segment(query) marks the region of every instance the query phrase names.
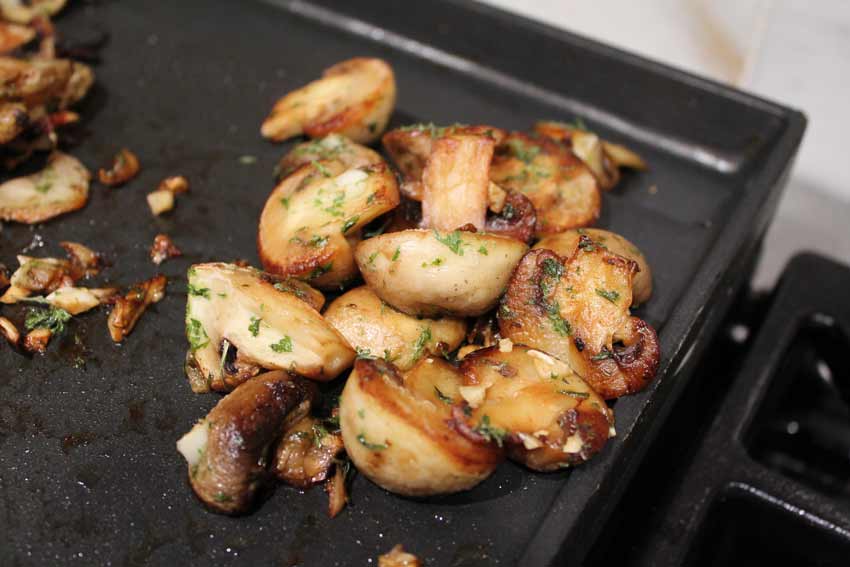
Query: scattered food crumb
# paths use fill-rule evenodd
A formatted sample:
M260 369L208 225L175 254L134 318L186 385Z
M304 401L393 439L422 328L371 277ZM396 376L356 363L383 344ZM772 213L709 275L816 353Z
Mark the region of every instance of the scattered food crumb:
M421 563L418 558L414 555L405 551L402 545L398 544L389 552L379 556L378 563L379 567L419 567Z
M238 160L240 164L246 165L250 165L254 164L258 161L257 160L256 156L250 155L241 155Z
M136 155L128 149L122 148L114 157L110 169L105 169L101 168L98 172L98 178L102 184L112 187L121 186L137 175L140 169L140 164Z
M182 254L181 250L176 246L168 235L160 233L156 235L150 250L150 258L156 265L160 265L164 260L174 257L181 256Z
M157 190L147 194L147 201L151 211L156 216L158 216L173 209L175 201L174 195L171 191L165 190Z
M655 185L651 185L647 190L649 194L654 195L658 193L658 187Z

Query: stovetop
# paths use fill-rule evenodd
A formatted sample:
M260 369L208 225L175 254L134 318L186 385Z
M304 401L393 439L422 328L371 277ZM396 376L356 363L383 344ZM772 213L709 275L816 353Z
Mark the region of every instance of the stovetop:
M699 370L666 423L587 558L586 565L836 565L850 565L850 319L850 268L814 255L804 254L791 260L773 293L755 296L747 290L740 293L720 333L713 339Z

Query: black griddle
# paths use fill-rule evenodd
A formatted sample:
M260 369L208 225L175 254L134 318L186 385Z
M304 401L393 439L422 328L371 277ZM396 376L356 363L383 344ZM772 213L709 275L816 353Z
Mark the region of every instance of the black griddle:
M775 208L806 124L798 112L505 12L467 2L317 1L242 2L183 0L176 2L76 2L55 23L67 36L109 32L95 89L79 108L85 120L71 151L92 169L107 163L118 148L128 146L141 157L142 173L124 188L110 189L94 184L87 208L37 227L6 225L0 235L0 261L15 267L15 255L39 236L47 245L30 251L31 255L56 255L59 240L77 240L105 253L114 261L102 280L128 284L162 271L170 280L167 297L147 313L124 345L111 344L102 312L80 315L46 355L29 359L0 347L0 558L13 565L62 563L135 565L152 564L364 565L400 542L431 565L539 565L581 562L680 392L744 278ZM206 512L186 486L186 468L173 443L216 403L218 395L193 395L183 374L185 273L191 263L244 258L258 266L254 238L261 208L272 187L272 166L292 144L274 145L261 140L258 126L278 96L313 79L331 63L357 55L384 57L396 70L399 98L391 126L420 121L482 123L527 130L536 119L581 120L604 137L633 147L651 164L648 172L628 175L617 189L605 195L600 226L624 234L645 252L655 274L654 298L636 313L658 329L663 353L658 379L645 391L615 403L617 438L586 466L556 474L536 474L506 462L492 477L468 493L419 501L395 497L357 476L352 484L352 503L336 520L327 519L325 493L280 487L250 516L232 520ZM186 174L193 187L170 215L153 219L144 198L165 175ZM186 255L155 268L146 252L157 232L168 232Z

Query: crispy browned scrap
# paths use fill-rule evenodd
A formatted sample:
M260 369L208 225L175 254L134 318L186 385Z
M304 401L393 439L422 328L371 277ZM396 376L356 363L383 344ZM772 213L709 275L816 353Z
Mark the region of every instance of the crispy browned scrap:
M102 265L102 259L101 255L84 245L79 243L68 241L63 241L59 244L66 252L71 263L71 276L76 280L92 277L98 274Z
M19 24L28 24L39 18L49 17L59 12L66 4L68 0L0 0L0 18Z
M542 121L535 124L535 131L542 135L569 145L574 153L590 168L603 190L610 190L617 184L620 178L620 168L626 167L634 169L643 170L647 167L641 157L624 146L611 143L601 139L595 134L583 128L560 122Z
M47 166L41 171L28 175L12 179L0 184L0 219L30 224L46 221L56 216L82 208L87 203L90 177L89 171L75 157L56 151L49 156Z
M336 64L324 71L322 78L291 92L276 102L270 114L262 123L261 130L263 137L273 141L282 141L303 133L312 138L318 138L333 133L339 133L358 143L369 143L379 138L385 128L395 104L396 88L393 71L386 62L375 58L354 58Z
M506 192L498 212L487 216L485 227L485 232L511 237L526 242L530 242L535 234L537 223L537 213L530 199L521 193L514 191Z
M177 443L177 450L187 459L190 484L197 497L214 512L231 515L246 512L253 502L256 491L267 476L266 466L269 448L278 437L285 421L292 415L305 415L316 396L316 387L307 380L283 371L271 371L251 378L225 397Z
M496 145L500 144L506 135L505 130L485 125L462 125L458 124L442 127L431 124L415 124L396 129L386 133L382 139L383 146L402 175L401 192L409 199L421 202L423 193L422 176L427 162L433 150L436 140L445 136L485 136L493 140Z
M635 263L594 245L589 238L582 236L577 249L571 258L565 259L548 250L536 249L526 254L512 276L498 312L501 336L543 351L564 361L599 394L609 399L636 392L646 386L655 376L660 358L659 343L654 330L643 321L630 315L629 308L632 302L632 280L636 267Z
M53 333L50 329L44 328L35 328L26 335L23 342L23 346L24 350L30 353L41 353L45 352L48 344Z
M0 316L0 331L12 347L17 347L20 338L20 333L15 325L8 318Z
M388 552L379 556L378 561L378 567L420 567L421 563L415 555L405 551L402 545L398 544Z
M112 187L120 186L126 183L138 174L140 168L140 164L136 155L128 149L123 148L114 156L112 164L109 169L100 168L98 172L98 179L103 184Z
M597 182L592 173L564 144L544 137L535 137L513 131L497 149L490 170L491 179L503 188L524 194L533 203L537 216L537 236L544 235L593 224L599 216L601 205L601 197Z
M0 21L0 54L6 54L28 43L34 39L36 34L35 30L30 27L4 21Z
M170 176L161 181L157 188L158 191L168 191L175 194L187 192L189 189L189 182L187 178L183 176Z
M346 471L350 464L347 460L344 467L337 463L332 477L324 483L324 488L328 496L328 514L330 518L336 517L342 510L348 502L348 496L346 484Z
M165 275L158 275L150 279L135 285L122 297L115 299L113 308L109 315L107 322L111 338L115 342L121 342L130 334L138 320L144 312L148 305L159 302L164 296L167 282Z
M613 415L602 398L565 363L542 352L524 346L501 344L467 354L461 365L465 387L462 391L470 409L467 421L476 433L490 436L505 447L510 458L535 470L548 471L583 463L601 450L612 433Z
M182 254L181 250L176 246L168 235L161 233L156 235L150 250L150 257L153 263L159 265L167 259L183 255Z
M308 488L328 480L337 458L345 450L339 428L330 427L323 421L308 415L295 422L286 428L276 450L272 468L275 475L283 482L301 488Z
M465 226L473 226L478 230L483 230L488 206L489 171L495 145L494 141L488 136L453 135L440 138L434 142L432 150L422 174L423 193L422 198L423 227L449 231Z

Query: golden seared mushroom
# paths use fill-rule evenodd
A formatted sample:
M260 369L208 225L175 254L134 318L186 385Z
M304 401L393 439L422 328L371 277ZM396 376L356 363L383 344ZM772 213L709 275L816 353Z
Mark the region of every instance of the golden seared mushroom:
M593 224L599 216L601 205L601 197L597 182L592 173L566 146L550 139L512 132L497 149L490 171L491 179L504 189L520 192L532 202L537 214L537 236L560 232L572 228L587 226Z
M63 110L82 99L94 82L94 74L89 66L66 59L47 59L43 58L21 59L12 57L0 56L0 82L5 86L0 95L0 102L20 102L25 104L33 119L47 114L47 107L54 111Z
M76 315L82 313L100 305L108 303L113 299L117 292L117 288L95 288L73 287L63 287L54 291L45 297L44 300L47 304L63 309L72 315Z
M362 227L399 204L399 196L395 176L384 162L343 170L344 164L335 160L319 160L302 167L279 184L267 200L260 219L258 235L258 249L263 266L268 272L307 280L319 288L335 288L357 275L353 248L359 240Z
M303 411L313 400L316 394L314 385L305 380L282 371L272 371L253 377L220 400L210 413L177 442L177 448L187 461L191 486L198 498L214 512L226 514L235 514L247 511L253 502L257 490L268 475L265 467L268 457L269 448L279 436L284 423L291 413Z
M0 299L1 303L12 304L35 293L49 293L61 287L72 287L76 279L72 265L69 260L54 258L33 258L28 256L18 255L19 268L12 274L9 287Z
M460 390L472 410L466 420L474 433L504 444L510 458L538 471L550 471L584 462L600 451L613 431L613 414L602 399L565 363L537 350L509 343L475 351L464 358L461 367L464 377L464 387Z
M36 33L33 28L13 23L5 22L0 21L0 54L6 54L30 42L35 38ZM0 2L0 9L2 9L2 2Z
M550 250L540 249L528 252L512 276L498 313L501 336L543 351L564 361L597 392L607 400L639 391L655 377L660 358L659 343L654 330L641 319L630 316L629 307L632 302L632 277L637 267L634 262L594 245L591 239L583 235L573 256L565 260Z
M322 78L288 94L276 102L270 114L262 124L261 133L267 139L278 142L303 134L314 139L333 133L341 134L358 143L370 143L378 139L386 127L395 104L396 86L393 71L386 62L375 58L353 58L334 65L323 72Z
M586 236L591 239L593 245L633 261L637 264L638 270L632 280L632 305L634 306L645 303L652 295L652 273L649 265L643 253L631 242L619 234L601 229L588 228L571 230L561 233L544 237L535 245L533 249L550 249L565 259L573 256L579 244L581 236Z
M356 354L345 340L315 309L317 292L302 284L285 281L279 282L258 270L220 263L197 264L190 268L186 320L186 332L190 347L187 357L186 370L193 392L205 392L210 390L227 391L264 369L285 369L316 380L331 380L350 366Z
M103 184L112 187L120 186L126 183L136 176L140 169L140 164L136 155L128 149L122 148L114 157L109 169L102 168L98 170L98 180Z
M0 332L12 347L17 347L20 339L20 333L19 331L12 321L5 317L0 316Z
M340 422L344 443L349 456L359 472L386 490L408 496L424 496L457 492L472 488L490 474L502 458L502 452L495 444L469 439L457 431L450 400L456 398L460 379L458 371L444 360L427 358L422 360L410 373L427 373L418 380L432 383L425 396L420 395L420 388L407 388L403 378L393 365L382 360L358 359L340 398ZM437 383L442 397L437 397Z
M141 316L149 305L159 302L165 295L167 280L164 275L158 275L150 279L133 285L123 297L118 297L113 301L114 306L107 319L108 329L112 340L117 343L123 341L132 331Z
M435 141L422 175L423 194L422 203L423 227L449 231L462 227L472 226L477 230L483 230L488 207L489 171L495 144L489 136L451 135L442 137Z
M57 151L51 154L44 169L36 173L12 179L0 184L0 220L13 221L30 224L46 221L56 216L82 208L87 203L90 177L89 171L74 157Z
M71 264L71 274L74 279L89 278L98 274L102 265L102 260L101 255L88 247L80 243L69 241L60 241L60 245L68 256Z
M284 179L303 166L319 161L324 165L340 172L348 169L361 167L384 162L383 158L375 151L365 146L353 142L348 138L339 134L330 134L330 135L303 143L297 145L280 160L277 167L277 175L279 179Z
M535 125L535 132L552 139L568 144L576 155L590 168L603 190L610 190L617 184L620 178L620 168L626 167L641 170L646 169L646 165L642 158L624 146L604 141L595 134L583 128L560 122L544 121Z
M68 0L0 0L0 17L6 20L20 24L28 24L41 17L52 16L58 13L66 4Z
M345 450L339 428L329 428L326 423L312 416L307 415L295 421L290 420L276 449L272 467L274 474L282 481L290 485L301 488L308 488L328 480L336 464L336 459Z
M399 544L395 546L388 552L379 556L378 561L378 567L421 567L422 564L416 556L410 553L405 551L402 545Z
M365 281L379 297L400 311L416 316L435 317L446 315L459 317L480 315L495 306L507 283L513 269L527 250L525 243L503 236L462 231L444 232L418 229L385 234L361 242L355 252L356 260Z
M438 139L447 136L458 136L489 137L497 146L507 134L504 130L487 125L462 125L458 124L442 127L431 124L414 124L387 132L382 139L384 147L402 175L403 181L401 185L402 192L407 198L422 202L424 190L422 182L424 170Z
M432 354L442 355L454 351L463 341L466 331L466 322L462 319L445 318L441 319L422 319L405 314L385 303L368 287L362 286L351 290L340 296L330 304L324 315L327 321L337 329L356 350L361 357L382 358L393 363L402 371L407 370L423 357Z

